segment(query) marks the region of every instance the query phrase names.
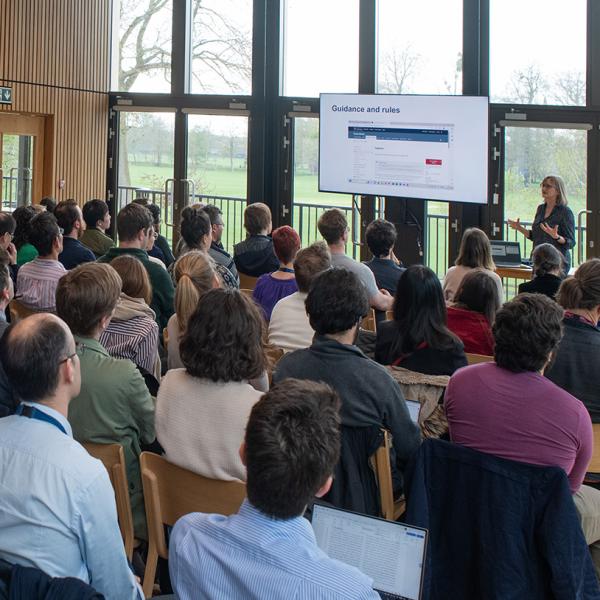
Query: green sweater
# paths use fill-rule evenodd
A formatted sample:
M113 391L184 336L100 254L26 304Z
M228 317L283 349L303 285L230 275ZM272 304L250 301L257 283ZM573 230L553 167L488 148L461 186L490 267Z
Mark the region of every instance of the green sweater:
M103 444L120 443L124 449L134 526L136 536L146 540L146 524L139 461L142 444L151 444L155 438L154 420L155 404L140 373L130 360L112 358L97 340L75 335L75 339L78 344L78 352L81 368L81 392L70 404L68 418L73 430L73 436L77 441Z
M80 239L81 243L88 247L93 252L97 259L105 254L108 250L114 246L114 241L108 236L101 231L95 228L91 229L86 229Z
M21 266L22 265L33 260L38 257L38 251L31 243L26 243L20 247L17 253L17 265Z
M98 259L98 262L103 262L108 263L118 256L125 254L129 254L139 259L145 267L148 274L152 288L152 301L150 306L154 310L161 334L169 319L174 314L174 287L171 278L165 268L149 260L147 252L142 249L113 247L103 256Z

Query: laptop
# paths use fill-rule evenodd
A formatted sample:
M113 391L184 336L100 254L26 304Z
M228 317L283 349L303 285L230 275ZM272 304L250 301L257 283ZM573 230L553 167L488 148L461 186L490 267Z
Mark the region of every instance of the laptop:
M492 258L496 266L501 267L520 267L522 263L521 256L521 252L519 242L493 240L491 242L491 248Z
M398 522L385 520L319 504L313 504L312 525L318 546L332 558L356 567L365 574L373 579L373 586L383 600L420 600L422 596L423 570L428 534L427 530L411 526Z
M418 424L418 419L420 411L421 406L420 402L411 400L406 400L406 402L410 415L412 421L416 424Z

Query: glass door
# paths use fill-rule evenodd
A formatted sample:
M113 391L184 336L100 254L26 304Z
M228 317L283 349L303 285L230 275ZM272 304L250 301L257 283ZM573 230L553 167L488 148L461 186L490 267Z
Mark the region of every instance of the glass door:
M145 198L151 203L158 205L161 209L161 232L172 243L173 230L174 143L175 113L150 109L142 111L129 111L119 110L118 169L117 201L115 207L115 216L122 207L139 197Z

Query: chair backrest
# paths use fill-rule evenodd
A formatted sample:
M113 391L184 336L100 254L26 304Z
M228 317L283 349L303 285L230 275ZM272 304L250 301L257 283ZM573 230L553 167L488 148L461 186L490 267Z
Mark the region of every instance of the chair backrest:
M386 310L385 316L386 320L390 321L393 320L393 314L394 314L393 310L388 310L387 312Z
M244 288L240 288L240 292L245 295L251 299L253 298L253 289Z
M370 308L367 316L363 320L361 326L364 330L376 333L376 318L374 309Z
M586 472L600 474L600 423L593 423L594 448L593 453L590 463Z
M132 514L129 494L125 460L123 448L120 444L109 444L83 443L83 445L90 455L102 461L109 475L111 483L114 489L119 524L125 547L126 554L129 560L131 560L133 551L134 541L134 531Z
M382 443L373 456L374 467L379 491L380 501L381 516L388 520L395 520L395 505L393 493L393 487L391 471L390 452L391 448L390 435L388 431L383 430L383 438Z
M465 355L467 359L468 365L491 362L494 362L494 357L492 356L469 353L466 353Z
M240 282L240 289L244 290L248 290L252 291L255 287L258 279L259 278L246 275L240 272L239 274Z
M19 300L13 299L9 304L9 311L12 323L16 323L16 322L36 313L37 311L31 309L22 304Z

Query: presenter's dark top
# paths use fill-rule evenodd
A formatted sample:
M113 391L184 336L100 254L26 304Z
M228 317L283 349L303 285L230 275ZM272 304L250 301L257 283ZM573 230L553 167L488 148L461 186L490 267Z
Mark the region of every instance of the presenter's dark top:
M562 205L556 205L552 211L548 218L544 218L546 206L543 202L537 208L530 236L534 248L543 243L549 243L556 247L563 255L566 261L565 270L566 274L571 266L571 255L570 251L575 245L575 219L572 211L568 206ZM558 226L558 234L564 238L565 244L560 244L549 235L542 230L540 226L544 222L550 227Z
M537 276L530 281L520 284L518 288L518 293L536 293L543 294L554 300L556 299L556 295L562 281L560 277L550 274L546 274L541 276Z
M72 269L83 263L96 261L94 253L89 248L85 246L77 239L67 237L63 237L63 250L58 257L59 263L60 261L67 270Z

